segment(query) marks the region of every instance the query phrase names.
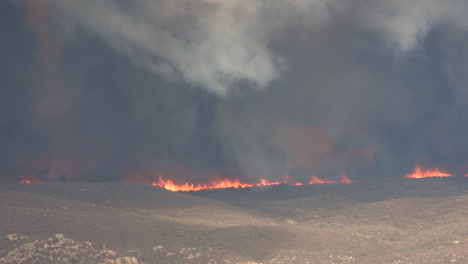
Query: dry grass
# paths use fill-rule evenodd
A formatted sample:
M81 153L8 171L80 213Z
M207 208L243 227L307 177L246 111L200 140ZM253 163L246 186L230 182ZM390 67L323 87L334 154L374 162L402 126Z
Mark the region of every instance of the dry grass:
M366 184L293 187L281 186L265 189L221 190L188 194L172 193L162 189L148 186L120 183L99 184L69 183L36 185L16 184L5 184L0 186L1 213L0 218L0 258L34 240L43 241L59 232L78 243L90 242L98 248L105 247L113 250L118 255L137 259L142 263L355 263L468 263L468 179L436 179L432 180L411 180ZM12 240L7 237L12 234L17 234L27 237L27 241Z

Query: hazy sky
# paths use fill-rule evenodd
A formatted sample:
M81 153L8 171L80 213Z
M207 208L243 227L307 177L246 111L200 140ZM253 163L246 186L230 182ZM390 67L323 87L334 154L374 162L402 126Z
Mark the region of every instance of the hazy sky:
M63 174L69 175L71 179L112 180L139 174L147 176L162 172L173 177L194 181L215 175L223 175L253 181L263 178L275 179L287 173L299 180L315 175L334 179L344 173L355 179L400 177L419 164L428 168L438 167L458 175L468 173L468 30L468 1L405 0L250 0L136 0L132 1L110 0L18 0L0 1L0 178L14 181L21 175L52 180Z

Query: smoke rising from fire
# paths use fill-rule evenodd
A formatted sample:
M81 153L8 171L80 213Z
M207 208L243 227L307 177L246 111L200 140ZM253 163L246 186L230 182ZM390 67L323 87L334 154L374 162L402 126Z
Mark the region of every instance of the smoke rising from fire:
M155 176L161 173L169 177L197 180L213 176L239 177L256 182L260 179L276 180L287 174L297 181L306 181L312 176L338 178L344 173L352 177L400 177L411 171L418 164L431 168L440 167L453 175L463 175L468 172L467 158L468 62L468 3L461 1L442 2L434 0L402 1L364 0L268 0L241 1L237 0L137 0L133 1L57 0L38 1L25 0L0 3L1 34L0 103L0 176L5 179L18 179L20 175L51 179L67 174L71 179L102 180ZM42 113L45 105L53 115L52 119ZM40 14L31 24L31 14ZM42 79L45 88L38 89ZM52 102L39 98L55 98Z
M183 81L223 95L243 82L260 89L268 85L277 74L279 60L267 47L267 32L261 27L261 16L262 2L258 1L245 2L241 1L214 1L210 0L194 1L180 0L172 1L154 1L142 0L125 3L118 1L103 1L83 0L81 1L56 1L56 5L70 24L81 26L95 34L119 53L129 58L134 64L170 79Z

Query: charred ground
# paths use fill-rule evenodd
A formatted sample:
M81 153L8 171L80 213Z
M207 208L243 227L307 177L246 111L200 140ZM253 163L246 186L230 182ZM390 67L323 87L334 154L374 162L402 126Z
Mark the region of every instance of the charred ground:
M442 179L404 180L344 185L278 186L266 188L232 189L186 193L174 193L157 187L125 183L59 183L37 184L0 184L1 213L0 218L0 263L73 263L402 263L468 263L468 178Z

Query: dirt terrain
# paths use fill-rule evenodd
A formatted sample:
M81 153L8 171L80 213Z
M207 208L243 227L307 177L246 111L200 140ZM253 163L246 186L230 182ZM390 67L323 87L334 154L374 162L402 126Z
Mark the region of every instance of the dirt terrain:
M468 178L402 180L344 185L277 186L268 188L231 189L185 193L174 193L158 187L126 183L68 183L24 184L4 183L0 185L0 263L87 263L126 264L147 263L246 263L373 263L407 264L412 263L468 263Z

